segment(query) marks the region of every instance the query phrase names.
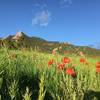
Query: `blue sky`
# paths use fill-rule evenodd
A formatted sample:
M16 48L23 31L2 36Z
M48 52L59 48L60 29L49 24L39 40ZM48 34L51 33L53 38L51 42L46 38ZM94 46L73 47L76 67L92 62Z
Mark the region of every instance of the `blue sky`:
M22 31L28 35L31 36L35 36L43 38L47 40L54 41L63 41L72 43L78 45L86 45L100 43L100 0L0 0L0 37L7 36L11 34L15 34L18 31Z

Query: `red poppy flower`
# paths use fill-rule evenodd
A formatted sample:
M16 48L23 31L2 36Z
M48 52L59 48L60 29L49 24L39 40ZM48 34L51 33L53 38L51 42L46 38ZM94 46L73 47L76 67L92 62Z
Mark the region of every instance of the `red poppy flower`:
M97 62L96 63L96 71L97 73L99 69L100 72L100 61L99 61Z
M65 65L64 63L58 63L57 66L58 69L63 69Z
M75 73L73 68L69 67L68 69L67 67L65 73L69 75L74 75Z
M96 73L100 73L100 68L96 68Z
M96 68L100 68L100 65L96 65Z
M72 60L68 57L65 57L62 59L62 63L68 63Z
M80 58L80 62L85 62L87 60L84 58Z
M100 65L100 61L99 61L95 63L97 64L95 65Z
M96 63L96 68L100 68L100 61L99 61L97 62Z
M53 63L53 59L52 59L48 61L48 65L52 65Z

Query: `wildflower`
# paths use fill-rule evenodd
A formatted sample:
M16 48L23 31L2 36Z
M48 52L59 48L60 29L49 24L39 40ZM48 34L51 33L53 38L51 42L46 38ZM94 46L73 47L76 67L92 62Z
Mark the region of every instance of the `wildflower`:
M96 68L100 68L100 65L96 65Z
M95 63L97 64L95 65L100 65L100 61L99 61Z
M56 54L56 53L58 49L59 48L55 48L52 50L52 54Z
M62 63L68 63L72 60L68 57L65 57L62 59Z
M96 73L100 73L100 61L99 61L97 62L96 63Z
M64 63L58 63L57 66L58 69L63 69L65 65Z
M59 48L60 52L62 49L61 45Z
M87 60L84 58L80 58L80 62L84 62L83 63Z
M48 65L52 65L53 63L53 59L51 59L48 61Z
M99 61L97 62L96 63L96 68L100 68L100 61Z
M100 68L96 68L96 73L100 73Z
M85 58L85 56L83 52L81 51L80 50L79 55L84 58Z
M65 73L69 75L74 75L75 73L73 68L69 67L68 69L67 67Z

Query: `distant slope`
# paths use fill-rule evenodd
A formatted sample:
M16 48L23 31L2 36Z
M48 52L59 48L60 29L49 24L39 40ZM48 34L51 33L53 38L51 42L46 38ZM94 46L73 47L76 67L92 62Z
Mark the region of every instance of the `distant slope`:
M82 51L83 53L91 56L100 56L100 50L95 49L85 46L77 46L70 44L67 42L62 42L64 43L59 42L47 41L43 39L35 37L30 37L26 35L22 32L18 32L14 35L11 35L5 38L1 38L0 41L0 47L4 47L4 46L9 48L10 49L18 49L25 48L29 49L30 48L38 50L38 51L51 53L54 48L59 48L60 46L63 50L59 53L73 53L78 54L78 52Z

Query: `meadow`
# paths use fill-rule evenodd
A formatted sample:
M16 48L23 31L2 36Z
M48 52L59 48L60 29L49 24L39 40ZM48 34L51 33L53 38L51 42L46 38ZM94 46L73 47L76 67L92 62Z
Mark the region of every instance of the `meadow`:
M0 100L99 100L100 98L98 98L98 92L100 96L100 58L98 57L91 57L73 54L67 54L67 53L60 55L62 54L57 53L51 54L39 52L35 50L11 50L4 48L0 50Z

